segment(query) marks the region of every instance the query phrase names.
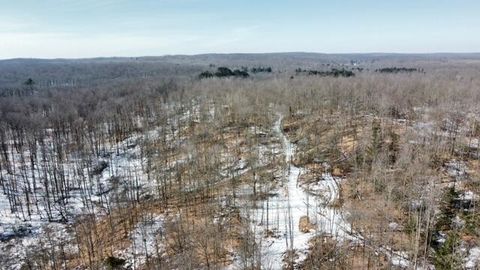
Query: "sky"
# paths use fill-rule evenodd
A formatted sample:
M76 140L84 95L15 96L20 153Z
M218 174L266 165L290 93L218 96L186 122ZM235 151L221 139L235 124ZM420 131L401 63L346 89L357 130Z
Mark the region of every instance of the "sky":
M292 52L351 53L391 52L398 53L480 52L480 0L262 0L241 0L237 1L217 0L0 0L0 59L17 58L75 58L121 56L154 56L176 54Z

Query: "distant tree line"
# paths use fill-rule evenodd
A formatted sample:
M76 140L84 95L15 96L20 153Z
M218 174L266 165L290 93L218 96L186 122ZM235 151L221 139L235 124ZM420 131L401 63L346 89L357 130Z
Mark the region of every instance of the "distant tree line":
M254 67L249 70L253 73L270 73L272 72L272 68L270 67Z
M15 96L19 97L24 96L29 96L34 94L35 86L36 83L33 79L29 78L23 83L23 85L18 87L0 88L0 97L4 97Z
M73 61L69 60L49 60L27 59L8 60L0 61L0 89L11 89L23 87L26 79L31 78L35 83L36 90L48 88L59 88L94 87L109 84L126 82L133 79L157 79L161 80L182 74L182 76L195 76L202 71L201 67L190 64L174 65L163 60L142 58L140 60L132 58L107 58L103 59L85 59Z
M386 68L376 69L375 72L384 73L405 73L420 72L424 72L423 69L412 68L398 67L389 67L391 68Z
M246 78L250 76L248 72L244 70L241 70L237 69L231 70L230 68L224 67L218 67L216 72L214 73L207 71L202 72L199 76L200 79L216 77L220 78L229 77L235 77Z
M314 75L328 77L354 77L355 73L352 71L344 69L339 69L333 68L329 71L308 70L302 70L301 68L297 68L299 69L296 69L296 73L305 73L308 75Z

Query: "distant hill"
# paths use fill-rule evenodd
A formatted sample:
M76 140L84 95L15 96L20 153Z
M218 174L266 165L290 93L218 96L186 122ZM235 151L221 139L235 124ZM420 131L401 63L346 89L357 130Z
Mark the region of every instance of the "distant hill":
M18 59L0 60L0 88L17 87L29 78L33 79L38 87L92 85L107 83L118 80L141 78L158 78L176 76L192 76L196 75L207 67L216 67L220 66L239 67L271 66L278 71L289 71L297 68L316 69L329 65L338 66L360 65L365 67L380 68L396 64L408 63L409 65L418 66L427 61L431 64L433 62L443 63L453 61L480 61L480 53L471 53L405 54L383 53L355 54L331 54L295 52L287 53L254 53L182 55L151 56L141 57L122 57L75 59Z

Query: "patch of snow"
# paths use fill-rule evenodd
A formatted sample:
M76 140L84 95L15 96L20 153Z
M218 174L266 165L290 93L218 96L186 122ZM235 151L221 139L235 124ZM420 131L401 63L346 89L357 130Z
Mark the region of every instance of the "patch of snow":
M396 222L392 222L388 224L388 228L392 231L397 231L401 230L401 226L397 223Z
M470 248L467 258L465 259L465 263L464 265L465 269L472 270L478 269L478 268L480 265L480 247L475 247L471 249Z
M410 261L407 259L409 255L403 252L395 252L390 258L392 265L402 268L408 268L410 265Z
M457 180L461 180L465 178L467 174L467 168L466 163L462 161L452 160L446 163L445 164L445 169L447 173L449 176L454 178Z
M140 269L149 258L161 256L165 252L164 247L163 237L165 233L164 230L164 215L159 215L150 218L144 217L144 220L137 223L133 231L129 233L129 238L132 244L125 250L117 251L115 255L126 260L126 267L130 267L132 269Z
M477 200L479 196L473 192L469 190L467 190L459 195L459 199L463 201L473 201Z

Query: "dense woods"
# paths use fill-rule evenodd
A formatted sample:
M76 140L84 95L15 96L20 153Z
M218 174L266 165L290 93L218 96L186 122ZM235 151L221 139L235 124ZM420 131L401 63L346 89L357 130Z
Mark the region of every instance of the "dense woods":
M389 68L383 68L374 70L377 72L384 73L389 73L410 72L423 72L423 70L420 70L416 68L411 68L399 67L401 68L396 67L393 67Z
M480 256L480 212L477 206L480 193L479 61L475 57L439 59L417 56L406 56L400 60L415 68L388 68L399 63L398 56L314 56L281 54L266 56L195 56L188 60L181 58L123 60L119 59L57 63L0 63L0 88L0 264L8 269L414 269L476 269Z
M352 77L356 75L353 71L344 69L345 68L340 69L332 68L332 69L328 71L308 70L303 70L299 68L295 70L297 74L301 73L305 73L309 75L329 76L336 77Z
M217 78L228 77L237 77L244 78L249 77L249 76L248 72L244 69L245 70L234 69L233 71L230 69L226 67L218 67L216 72L214 73L207 71L202 72L199 76L200 79L206 78L219 77Z

